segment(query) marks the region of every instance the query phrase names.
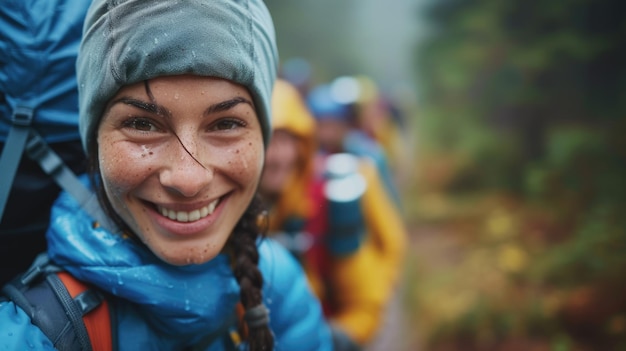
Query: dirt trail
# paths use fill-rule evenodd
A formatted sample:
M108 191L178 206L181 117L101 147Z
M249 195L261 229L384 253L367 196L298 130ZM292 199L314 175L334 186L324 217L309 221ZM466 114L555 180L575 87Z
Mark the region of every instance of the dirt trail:
M407 305L407 297L410 293L407 289L414 284L404 279L401 284L389 307L379 335L364 351L425 351L421 341L420 328L410 316L411 307ZM450 231L442 225L431 225L427 226L416 226L409 229L410 237L410 244L407 255L407 270L415 269L411 265L417 257L431 265L445 267L455 264L462 249L462 245L455 235L448 235Z

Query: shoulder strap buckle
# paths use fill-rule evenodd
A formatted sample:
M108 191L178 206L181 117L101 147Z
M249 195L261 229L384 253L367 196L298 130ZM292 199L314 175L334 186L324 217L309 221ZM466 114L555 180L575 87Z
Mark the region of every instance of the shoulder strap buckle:
M61 158L57 156L39 134L33 131L32 131L28 139L26 146L26 152L31 159L37 161L46 173L53 176L65 166Z
M29 269L21 276L20 282L24 285L28 285L36 279L43 276L53 273L60 272L61 268L53 264L48 257L47 253L40 253L35 259L33 263Z
M23 106L17 106L14 111L11 120L14 125L25 127L29 127L34 119L34 111L32 108Z

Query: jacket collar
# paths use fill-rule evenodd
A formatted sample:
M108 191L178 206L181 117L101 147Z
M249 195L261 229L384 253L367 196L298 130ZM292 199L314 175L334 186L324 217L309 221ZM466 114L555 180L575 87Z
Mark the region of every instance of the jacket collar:
M117 234L112 233L101 227L94 228L93 221L67 193L62 193L52 209L51 224L47 233L49 257L77 278L92 284L106 292L134 304L147 321L161 332L169 334L192 334L217 330L228 316L232 315L239 298L239 287L234 277L226 255L221 254L212 260L201 265L173 266L161 260L143 245Z

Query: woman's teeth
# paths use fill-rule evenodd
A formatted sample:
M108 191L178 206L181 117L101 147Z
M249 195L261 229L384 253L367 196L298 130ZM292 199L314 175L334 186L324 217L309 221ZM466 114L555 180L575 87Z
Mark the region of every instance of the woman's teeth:
M159 206L158 207L159 212L164 216L176 221L183 222L191 222L196 221L209 215L213 213L220 199L216 199L208 205L199 209L188 212L184 211L176 211L172 210Z

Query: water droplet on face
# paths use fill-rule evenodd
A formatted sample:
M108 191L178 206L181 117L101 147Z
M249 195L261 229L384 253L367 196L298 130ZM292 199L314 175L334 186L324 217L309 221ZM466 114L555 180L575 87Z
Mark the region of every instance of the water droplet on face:
M142 145L141 148L142 149L140 153L138 152L137 154L141 156L142 158L146 156L149 151L148 147L146 145Z

